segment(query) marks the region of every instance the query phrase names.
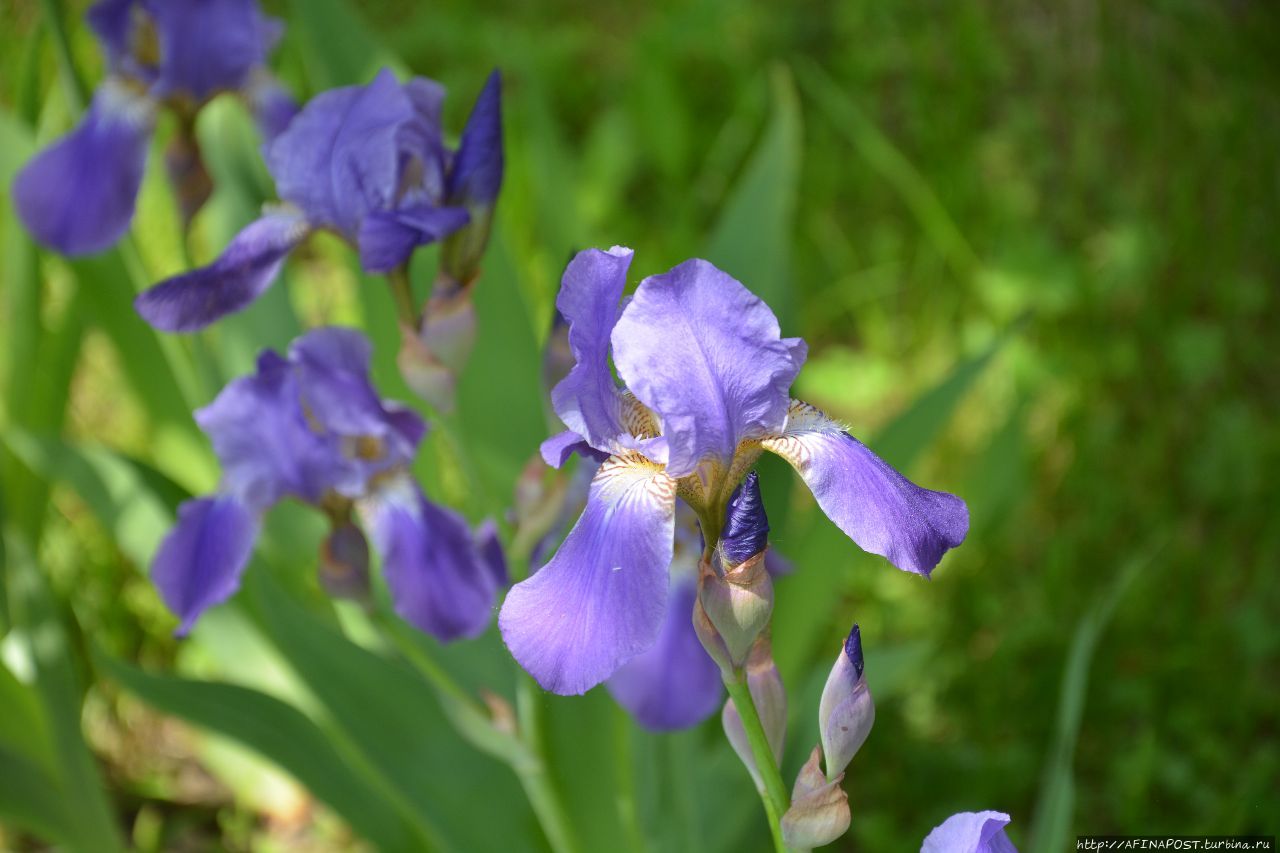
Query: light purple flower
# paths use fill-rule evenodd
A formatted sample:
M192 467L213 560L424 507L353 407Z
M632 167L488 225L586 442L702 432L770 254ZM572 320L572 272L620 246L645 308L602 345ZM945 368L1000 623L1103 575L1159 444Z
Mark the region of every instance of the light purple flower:
M267 139L283 128L297 107L266 69L266 58L282 32L279 23L262 15L255 0L101 0L87 12L87 19L107 54L108 74L78 126L30 161L14 181L15 209L38 242L70 256L90 254L111 247L130 226L157 112L162 109L173 110L188 128L202 105L221 92L238 92L250 103ZM196 208L205 198L201 196L189 202Z
M246 228L211 265L171 278L138 296L136 309L154 327L168 331L194 331L247 306L274 281L288 252L314 230L325 229L339 234L359 250L362 267L369 272L387 272L407 263L414 249L457 232L472 220L470 211L492 204L502 169L496 74L485 89L463 135L460 151L450 152L441 135L440 112L445 92L439 84L421 77L400 84L391 71L383 69L369 85L338 88L315 96L266 149L266 160L282 202Z
M333 519L344 522L355 508L371 530L398 613L410 623L444 640L479 634L487 625L497 588L505 583L505 569L490 530L474 536L461 516L429 503L407 469L425 432L425 424L414 411L380 399L368 379L370 343L355 329L329 327L313 330L293 342L286 358L268 350L259 357L256 373L232 381L211 404L195 413L198 424L211 440L224 473L217 494L182 504L177 522L157 552L151 573L166 603L181 618L180 633L187 632L205 609L232 596L250 557L263 512L282 499L293 498L324 508Z
M547 567L510 590L498 621L511 654L547 689L562 694L582 693L655 644L663 626L677 492L719 534L727 500L764 449L785 457L801 475L828 516L863 549L886 557L900 568L927 576L948 549L960 544L968 529L968 510L960 498L914 485L816 408L789 398L788 391L807 354L803 340L782 337L773 312L741 284L706 261L692 260L641 282L630 302L620 305L633 252L617 247L580 252L567 267L556 306L570 323L569 342L577 364L552 392L555 410L572 434L552 437L544 449L548 463L560 462L580 441L609 456L593 480L585 511ZM626 389L617 386L610 368L610 354Z
M931 831L922 844L921 853L1017 853L1016 849L1007 837L1004 828L1011 822L1008 814L994 811L956 813Z

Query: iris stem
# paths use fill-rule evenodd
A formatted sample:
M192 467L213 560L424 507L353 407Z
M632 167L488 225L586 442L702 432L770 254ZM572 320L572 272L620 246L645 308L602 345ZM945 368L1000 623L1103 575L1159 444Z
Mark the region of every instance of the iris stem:
M395 303L398 317L402 324L412 331L416 331L418 327L419 317L413 294L407 266L403 265L388 272L387 277Z
M726 676L723 680L742 722L764 788L759 792L764 806L777 853L789 853L782 836L780 820L789 807L789 796L749 688L745 671L739 670L731 677Z
M576 853L581 849L574 835L556 787L548 774L544 753L538 690L531 677L522 671L517 678L516 693L520 738L531 754L533 760L513 766L551 846L556 853Z

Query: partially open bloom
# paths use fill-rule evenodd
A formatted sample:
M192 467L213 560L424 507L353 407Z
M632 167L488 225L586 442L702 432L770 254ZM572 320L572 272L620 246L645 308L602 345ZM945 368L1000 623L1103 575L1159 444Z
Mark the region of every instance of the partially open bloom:
M325 544L325 563L358 564L361 543L349 526L352 509L358 511L383 562L385 576L397 610L405 620L443 640L476 635L486 628L497 589L507 581L491 529L475 536L459 514L429 502L407 469L425 432L425 422L411 410L380 399L368 379L370 346L355 329L328 327L311 331L292 343L286 358L268 350L259 357L256 373L232 381L209 406L196 412L196 421L211 440L224 474L217 494L187 501L154 558L152 576L167 605L181 620L179 631L185 634L207 608L230 597L238 587L258 533L263 512L283 498L292 497L326 510L336 531Z
M89 254L111 247L129 228L158 109L169 109L178 116L180 127L170 161L185 219L189 219L208 196L210 190L191 131L198 109L220 92L237 92L247 101L268 140L284 129L297 107L268 71L264 62L282 32L279 23L261 14L256 0L100 0L88 11L88 21L107 53L108 74L78 126L28 163L14 181L15 208L37 241L70 256Z
M952 816L930 832L923 842L921 853L1018 853L1005 833L1005 828L1010 822L1009 814L993 811L961 813Z
M550 563L509 592L498 622L512 655L546 688L560 694L582 693L655 644L666 614L677 496L695 509L705 534L718 538L729 496L765 449L787 458L809 486L826 514L863 549L885 556L902 569L927 575L948 549L961 543L968 529L968 510L958 497L917 487L814 407L788 398L788 391L807 354L803 340L782 337L771 310L741 284L706 261L692 260L641 282L625 308L619 306L633 252L617 246L609 251L588 250L576 256L566 271L556 306L568 321L575 366L553 391L554 408L569 430L543 443L544 459L556 466L584 446L609 455L593 480L584 512ZM626 388L618 388L609 364L610 353Z
M449 150L442 139L440 113L445 89L424 77L400 84L391 71L383 69L369 85L338 88L313 97L284 132L266 147L266 160L283 204L269 208L261 218L247 226L212 264L164 281L137 297L136 309L154 327L168 331L194 331L249 305L275 280L288 254L314 230L334 231L358 248L362 267L369 272L387 272L406 264L415 248L445 237L469 225L473 211L492 204L502 173L501 145L493 141L499 120L499 77L493 73L475 105L457 153Z

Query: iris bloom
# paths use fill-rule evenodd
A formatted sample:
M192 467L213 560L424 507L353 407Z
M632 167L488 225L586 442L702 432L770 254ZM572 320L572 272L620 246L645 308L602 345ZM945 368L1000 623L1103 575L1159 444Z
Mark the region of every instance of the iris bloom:
M167 331L195 331L250 304L275 280L288 254L314 230L333 231L358 248L362 267L369 272L388 272L407 263L415 248L454 233L471 222L472 213L492 205L502 177L498 72L493 72L475 104L457 152L447 149L439 126L444 87L423 77L402 84L385 68L369 85L338 88L315 96L266 150L266 161L283 204L273 207L239 233L212 264L158 284L138 297L135 307L152 326Z
M297 106L265 68L266 58L281 34L280 23L261 14L256 0L101 0L88 11L88 21L107 54L108 73L78 126L28 163L14 181L15 209L38 242L69 256L90 254L111 247L129 228L158 109L166 108L176 113L186 135L199 109L219 92L236 92L248 101L267 139L285 129ZM208 196L207 180L191 139L184 152L179 150L173 171L178 182L195 179L197 198L183 198L185 214L191 214Z
M1010 822L1009 814L993 811L986 811L977 813L957 813L930 832L922 844L921 853L1017 853L1016 849L1008 838L1004 829Z
M237 588L259 532L262 513L282 499L292 497L324 509L337 525L346 525L353 507L359 511L383 562L386 580L398 613L411 624L444 640L475 636L487 627L497 588L506 584L506 572L492 532L474 537L461 515L428 501L408 471L426 426L414 411L380 399L368 378L370 343L355 329L330 327L313 330L293 342L286 358L268 349L260 356L255 374L232 381L209 406L196 412L196 421L211 440L224 474L217 494L186 501L155 557L151 575L168 607L181 619L179 633L186 633L204 610L230 597Z
M968 529L968 510L960 498L914 485L816 408L789 398L788 391L808 352L802 340L782 337L772 311L741 284L706 261L692 260L641 282L625 309L619 305L633 252L617 248L581 252L568 266L556 305L568 321L576 366L553 391L553 407L569 430L543 443L547 463L561 465L573 451L587 447L609 455L591 484L585 510L549 564L509 592L498 620L505 641L517 661L546 689L562 694L582 694L656 643L668 613L668 568L672 561L677 496L690 505L707 531L721 531L727 498L765 449L785 457L809 486L823 511L863 549L882 555L904 570L928 575L947 549L960 544ZM610 353L626 389L617 387L609 362Z

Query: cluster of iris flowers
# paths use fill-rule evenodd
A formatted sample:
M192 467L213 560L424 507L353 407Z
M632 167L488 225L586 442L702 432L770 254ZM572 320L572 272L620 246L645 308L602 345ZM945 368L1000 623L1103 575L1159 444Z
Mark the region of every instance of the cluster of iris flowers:
M804 340L784 337L771 309L734 278L701 259L644 279L626 299L629 248L581 251L564 271L548 360L552 407L566 429L543 442L540 457L555 470L580 457L562 495L560 518L544 527L530 576L506 590L496 622L510 654L545 690L578 695L601 683L643 726L660 731L695 726L720 709L724 730L760 792L779 849L803 850L831 842L848 830L851 811L840 781L875 720L857 625L841 646L818 707L821 739L788 792L777 771L786 724L786 694L770 652L773 579L791 568L768 544L769 525L753 466L766 450L789 461L832 522L861 548L925 577L968 533L968 510L961 498L913 484L821 411L789 395L808 353ZM335 232L355 249L366 272L387 274L400 310L399 364L410 387L439 411L453 405L452 387L477 332L469 298L477 281L503 174L500 78L495 70L479 95L456 148L446 144L441 119L444 87L423 77L403 82L384 69L369 84L324 91L299 107L265 65L282 28L249 0L99 0L88 16L108 58L108 74L78 126L29 162L13 184L17 211L36 240L69 256L107 249L128 230L158 110L172 110L180 128L165 159L185 225L211 191L192 128L199 109L218 93L237 93L251 109L262 132L264 157L279 196L208 265L157 283L135 301L142 319L165 332L193 332L249 305L276 279L290 252L316 230ZM356 328L324 327L304 333L282 354L264 350L253 374L235 379L194 416L222 466L217 492L186 502L155 556L151 577L185 634L207 609L233 596L252 553L264 511L289 497L321 510L332 526L321 553L321 572L336 595L366 591L371 539L398 615L444 643L483 634L509 581L498 525L489 520L473 529L460 513L427 499L410 468L428 423L411 407L382 399L369 378L372 343ZM921 851L1012 851L1001 812L958 813L929 834ZM418 307L407 285L409 260L420 246L443 243L431 298Z

